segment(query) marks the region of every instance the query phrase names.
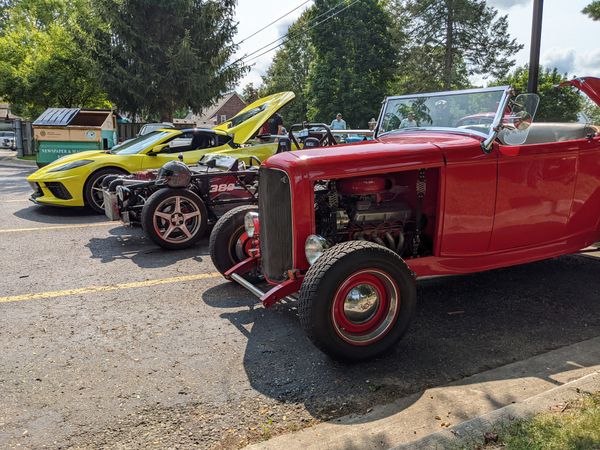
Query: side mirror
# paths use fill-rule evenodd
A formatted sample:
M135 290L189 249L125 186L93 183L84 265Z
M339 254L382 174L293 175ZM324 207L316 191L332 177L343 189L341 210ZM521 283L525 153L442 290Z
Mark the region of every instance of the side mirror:
M157 156L157 154L154 150L150 150L150 151L146 153L146 156L150 156L153 157Z

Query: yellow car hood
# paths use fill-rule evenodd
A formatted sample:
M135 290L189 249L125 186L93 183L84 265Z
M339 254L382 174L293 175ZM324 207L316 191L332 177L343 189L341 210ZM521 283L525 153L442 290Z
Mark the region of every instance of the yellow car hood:
M294 92L281 92L257 100L244 108L238 114L228 121L213 127L216 130L221 130L226 132L233 137L234 144L243 144L253 137L256 133L270 117L295 98Z

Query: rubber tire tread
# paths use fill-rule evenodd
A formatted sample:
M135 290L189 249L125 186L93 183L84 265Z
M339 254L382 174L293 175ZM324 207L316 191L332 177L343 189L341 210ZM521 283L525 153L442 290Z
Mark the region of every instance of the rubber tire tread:
M258 206L254 205L242 205L234 208L226 212L216 223L210 235L209 242L209 252L213 264L220 273L223 274L233 267L228 257L225 261L223 253L228 251L223 242L228 244L231 234L239 229L240 223L243 227L245 214L251 211L258 211Z
M190 190L182 188L167 188L160 189L152 194L143 206L141 217L141 225L146 235L155 243L164 249L173 250L180 250L188 248L194 245L205 235L207 228L208 213L205 204L199 196ZM194 202L200 211L201 219L201 223L195 236L188 240L182 243L172 243L166 242L155 232L153 222L154 211L159 204L167 198L174 195L185 197L189 200Z
M92 203L90 199L91 193L88 193L88 186L94 183L95 180L101 176L114 175L128 175L128 172L122 169L109 167L100 169L94 172L89 176L84 184L83 191L84 202L90 209L99 214L104 214L104 209L100 210L95 207Z
M390 249L375 243L364 241L348 241L334 246L326 251L308 270L303 281L298 300L298 312L300 323L308 337L316 347L334 359L349 362L355 362L371 359L387 352L397 343L407 330L416 310L416 290L415 275L401 257ZM394 277L400 292L400 308L396 322L384 338L369 346L353 346L345 342L336 335L334 340L329 337L324 338L322 333L315 329L315 308L322 309L326 306L329 313L333 299L326 299L327 305L321 304L319 308L318 301L324 302L318 295L318 291L329 271L339 263L346 265L348 256L353 255L352 264L355 271L366 267L361 267L358 252L377 252L381 258L390 258L402 276L403 280ZM336 334L328 315L326 319L331 329L331 333ZM400 323L401 329L397 329Z

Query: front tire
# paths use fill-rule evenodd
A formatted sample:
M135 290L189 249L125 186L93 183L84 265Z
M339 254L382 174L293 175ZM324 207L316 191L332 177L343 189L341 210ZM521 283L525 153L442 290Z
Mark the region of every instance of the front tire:
M322 351L335 359L358 361L369 359L388 351L405 333L414 315L416 304L416 289L414 276L400 256L387 248L370 242L352 241L339 244L326 251L307 272L300 291L298 309L301 324L311 341Z
M170 250L178 250L188 248L197 243L206 232L208 215L206 207L201 198L193 192L183 188L163 188L153 193L143 206L141 217L141 223L144 230L151 240L161 247Z
M104 178L110 175L126 175L128 172L115 168L104 168L92 173L88 178L84 186L83 192L86 205L99 214L104 214L104 196L102 186L102 182Z
M258 207L254 205L245 205L231 209L220 218L215 225L211 233L209 241L209 247L211 259L214 265L219 272L223 274L237 264L250 256L247 251L247 247L250 243L250 239L245 232L244 222L244 218L247 212L253 211L257 211ZM243 276L250 281L254 281L258 279L257 274L248 274Z

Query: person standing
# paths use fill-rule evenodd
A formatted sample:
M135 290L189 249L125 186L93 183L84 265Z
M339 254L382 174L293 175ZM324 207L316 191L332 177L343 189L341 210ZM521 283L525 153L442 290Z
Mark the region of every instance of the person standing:
M272 136L277 136L282 134L283 124L283 120L280 114L276 113L269 119L268 123L269 127L269 134Z
M331 130L345 130L347 127L345 120L343 120L341 112L336 115L336 118L332 121L330 126Z

